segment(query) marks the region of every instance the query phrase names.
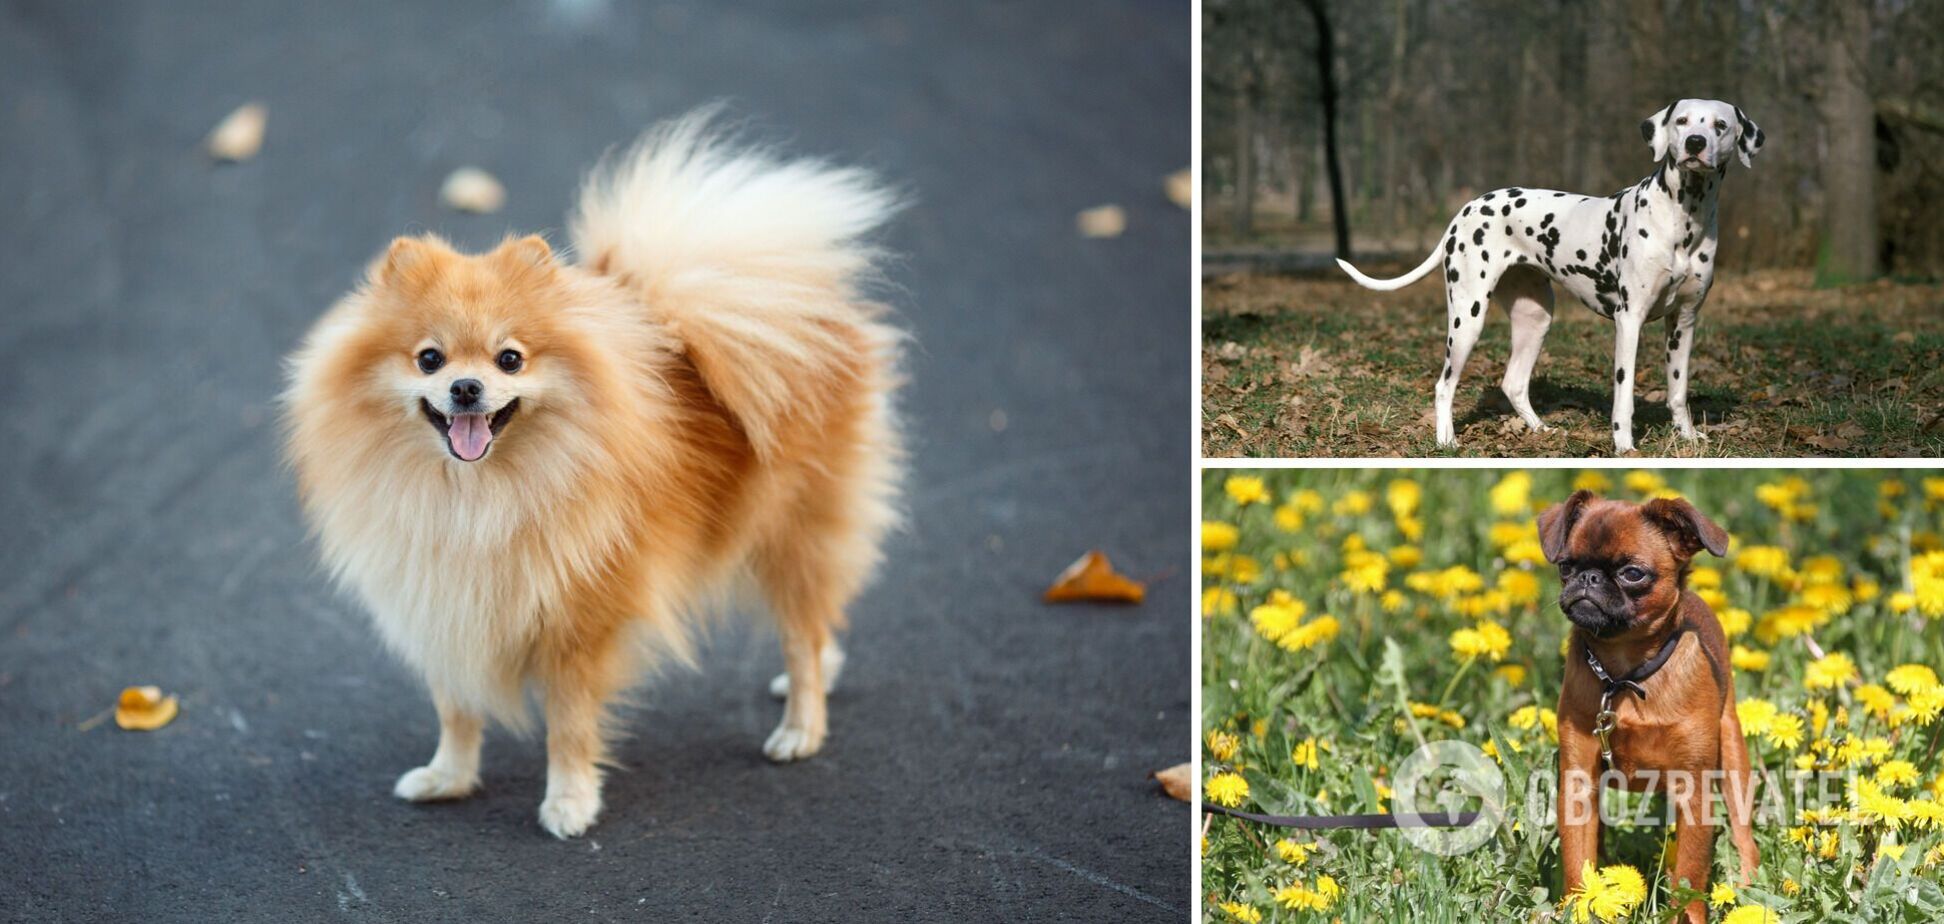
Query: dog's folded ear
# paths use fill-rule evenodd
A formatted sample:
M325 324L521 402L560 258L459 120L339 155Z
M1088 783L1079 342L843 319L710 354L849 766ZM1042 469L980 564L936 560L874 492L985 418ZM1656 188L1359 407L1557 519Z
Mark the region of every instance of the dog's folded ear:
M1690 557L1704 550L1718 557L1725 557L1728 550L1729 536L1727 532L1684 499L1661 498L1644 503L1641 509L1643 516L1660 527L1665 534L1675 541L1682 553Z
M1676 100L1641 122L1640 127L1643 140L1648 143L1656 161L1665 159L1669 154L1669 148L1673 135L1670 124L1674 110L1679 106L1681 100Z
M1551 506L1540 514L1537 521L1541 549L1547 561L1557 564L1565 557L1570 535L1586 503L1597 498L1590 490L1579 490L1562 502Z
M1745 167L1752 167L1751 158L1761 150L1765 140L1763 130L1748 118L1738 105L1735 109L1738 123L1738 130L1736 146L1739 158Z

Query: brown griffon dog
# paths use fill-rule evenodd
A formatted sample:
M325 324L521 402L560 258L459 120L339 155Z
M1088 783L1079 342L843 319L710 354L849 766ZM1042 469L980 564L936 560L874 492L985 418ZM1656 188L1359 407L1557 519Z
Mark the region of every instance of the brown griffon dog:
M1684 499L1658 499L1640 504L1601 499L1581 490L1537 518L1542 550L1561 575L1560 607L1573 624L1558 710L1560 783L1557 810L1567 893L1580 888L1584 864L1597 859L1600 831L1598 791L1608 785L1664 793L1677 814L1673 883L1708 892L1716 829L1712 809L1713 783L1720 781L1744 883L1752 877L1760 858L1750 830L1753 794L1749 759L1738 717L1725 633L1710 607L1684 586L1692 557L1704 550L1719 557L1727 553L1728 534ZM1706 903L1697 899L1686 907L1690 922L1706 921Z

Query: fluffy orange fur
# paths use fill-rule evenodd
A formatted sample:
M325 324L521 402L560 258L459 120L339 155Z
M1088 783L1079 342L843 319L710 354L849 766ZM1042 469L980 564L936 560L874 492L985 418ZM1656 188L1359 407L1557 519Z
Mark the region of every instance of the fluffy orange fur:
M462 255L435 237L400 238L372 265L366 281L321 318L291 359L285 404L288 455L327 567L367 604L386 643L426 678L442 722L434 760L399 779L398 796L413 799L457 798L474 791L484 719L523 726L525 689L536 689L544 708L550 774L540 820L556 836L579 835L598 815L607 705L659 658L692 659L691 628L721 591L748 577L777 617L788 676L784 718L764 749L778 761L810 756L824 743L826 668L833 669L846 607L873 573L894 514L902 451L890 407L900 337L863 293L878 253L860 241L892 213L893 200L864 173L739 148L710 134L706 112L667 125L589 179L571 227L578 263L561 260L540 237L510 239L488 254ZM438 420L458 421L447 393L461 378L481 383L486 408L509 417L477 462L450 451ZM415 359L429 348L444 358L430 374ZM524 358L516 372L495 364L508 349Z

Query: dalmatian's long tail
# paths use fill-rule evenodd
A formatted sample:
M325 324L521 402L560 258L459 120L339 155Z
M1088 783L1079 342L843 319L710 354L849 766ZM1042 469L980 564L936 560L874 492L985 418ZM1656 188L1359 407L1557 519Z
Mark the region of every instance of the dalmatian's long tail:
M1445 255L1442 251L1434 249L1428 258L1417 267L1405 275L1391 279L1381 280L1370 277L1361 272L1344 259L1336 259L1337 265L1356 282L1360 285L1374 290L1389 291L1403 288L1418 281L1443 262Z

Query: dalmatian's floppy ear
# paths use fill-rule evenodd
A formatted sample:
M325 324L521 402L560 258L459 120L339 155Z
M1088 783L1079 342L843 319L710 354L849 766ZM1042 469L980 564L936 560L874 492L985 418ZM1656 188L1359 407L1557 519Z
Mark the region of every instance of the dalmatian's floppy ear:
M1752 167L1751 158L1761 150L1765 140L1763 130L1745 115L1739 107L1734 107L1738 122L1737 150L1744 167Z
M1672 139L1671 122L1673 112L1682 100L1677 100L1640 122L1640 128L1643 139L1649 144L1656 161L1663 160L1668 156L1669 148Z

